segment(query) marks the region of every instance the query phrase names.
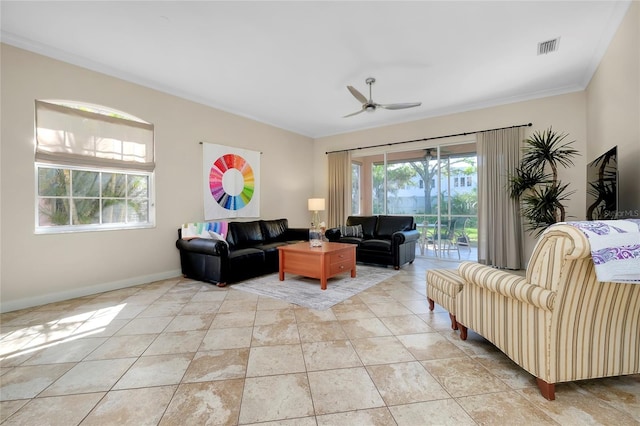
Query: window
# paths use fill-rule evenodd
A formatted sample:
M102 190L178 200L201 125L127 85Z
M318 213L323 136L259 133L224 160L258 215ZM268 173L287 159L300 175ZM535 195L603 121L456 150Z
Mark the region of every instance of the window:
M430 149L386 152L380 153L376 152L356 158L361 166L359 175L361 184L353 187L353 200L359 199L362 211L367 214L412 215L417 224L456 223L458 227L462 227L468 219L474 229L470 234L477 240L477 215L478 211L477 176L477 162L475 141L445 145ZM352 175L356 183L355 167L352 162ZM437 231L434 239L438 239Z
M35 158L36 180L36 233L47 233L152 227L155 223L155 213L153 197L154 170L153 141L153 126L121 112L88 105L36 101L36 153Z
M119 228L125 225L144 225L149 223L150 189L151 174L143 172L136 173L128 172L110 172L39 165L37 178L38 190L38 227L102 225L115 225Z
M360 214L360 203L361 191L360 187L361 177L361 165L354 162L352 165L352 199L351 214L356 215Z

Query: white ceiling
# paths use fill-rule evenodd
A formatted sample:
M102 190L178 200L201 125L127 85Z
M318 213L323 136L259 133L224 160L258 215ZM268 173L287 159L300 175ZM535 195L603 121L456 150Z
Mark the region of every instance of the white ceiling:
M1 38L3 42L315 138L351 131L581 90L587 85L631 2L627 1L411 1L274 2L162 1L118 2L110 1L1 1ZM350 84L367 96L366 77L376 77L372 98L377 103L422 102L420 107L400 111L381 110L342 119L362 106L345 88ZM538 57L537 44L560 36L559 51Z

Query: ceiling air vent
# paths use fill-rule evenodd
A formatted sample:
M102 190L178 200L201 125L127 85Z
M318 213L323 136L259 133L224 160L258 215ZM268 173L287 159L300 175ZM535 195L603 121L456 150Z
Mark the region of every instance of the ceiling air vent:
M538 43L538 55L542 55L557 51L559 47L559 37L554 39Z

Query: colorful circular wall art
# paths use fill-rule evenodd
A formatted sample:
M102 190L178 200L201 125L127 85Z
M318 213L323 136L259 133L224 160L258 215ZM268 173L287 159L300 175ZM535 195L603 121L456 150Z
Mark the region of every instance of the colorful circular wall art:
M251 200L254 194L255 186L255 179L253 171L248 162L241 156L233 154L225 154L216 160L210 170L209 179L209 185L212 196L220 206L228 210L239 210L246 206Z

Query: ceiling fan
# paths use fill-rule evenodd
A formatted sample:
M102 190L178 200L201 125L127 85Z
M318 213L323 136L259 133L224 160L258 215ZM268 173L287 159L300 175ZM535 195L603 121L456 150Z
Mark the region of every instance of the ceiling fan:
M369 77L365 81L369 88L369 99L368 99L352 86L347 86L347 88L350 92L358 101L362 103L362 107L361 110L355 112L344 116L343 118L350 117L361 113L365 111L370 112L374 112L378 107L381 108L391 110L398 110L416 107L421 105L421 102L405 103L384 104L380 104L373 102L371 92L373 83L375 83L375 78Z

